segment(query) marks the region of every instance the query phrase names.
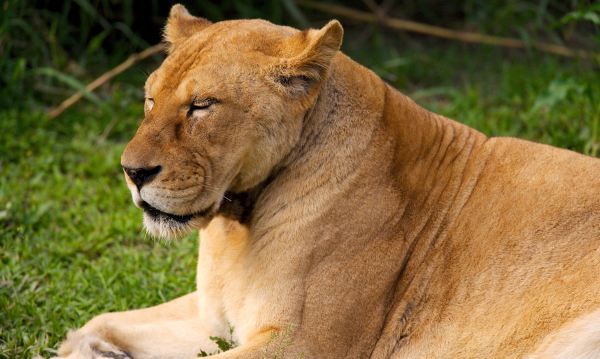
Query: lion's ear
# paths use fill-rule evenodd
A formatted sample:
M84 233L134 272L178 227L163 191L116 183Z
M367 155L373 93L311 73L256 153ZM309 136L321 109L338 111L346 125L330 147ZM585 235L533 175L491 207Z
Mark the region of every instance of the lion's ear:
M184 6L180 4L176 4L172 6L164 31L164 39L168 44L169 53L182 40L186 39L193 34L205 28L211 24L211 22L203 18L192 16Z
M343 29L338 20L332 20L322 28L318 30L314 29L305 30L292 36L283 43L282 51L287 57L278 69L278 73L276 79L281 85L295 92L300 91L307 93L312 88L314 84L319 83L326 75L332 60L340 48L343 36Z

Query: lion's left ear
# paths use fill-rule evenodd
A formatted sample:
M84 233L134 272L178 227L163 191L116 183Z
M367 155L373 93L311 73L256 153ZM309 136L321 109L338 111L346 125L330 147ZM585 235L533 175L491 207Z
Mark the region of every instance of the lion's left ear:
M171 9L164 32L164 39L168 44L168 51L172 52L173 48L177 46L178 43L199 31L205 28L211 24L211 22L203 18L192 16L184 6L180 4L174 4Z
M314 84L319 83L326 75L332 61L334 57L340 48L343 36L343 29L338 20L333 20L320 29L311 29L300 32L285 40L281 50L285 57L282 64L276 69L276 81L290 91L298 93L298 91L306 93L312 88Z

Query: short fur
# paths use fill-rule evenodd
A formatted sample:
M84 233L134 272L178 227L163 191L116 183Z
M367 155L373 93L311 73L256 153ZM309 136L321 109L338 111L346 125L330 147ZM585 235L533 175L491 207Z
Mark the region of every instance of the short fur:
M214 358L310 357L316 358L600 358L600 161L574 152L511 138L489 138L473 129L423 109L376 76L338 51L344 31L336 20L319 30L300 31L259 20L225 21L213 24L192 17L181 5L174 6L166 30L170 56L148 79L146 117L122 156L122 165L131 168L162 166L161 172L140 190L127 179L135 201L175 215L199 214L186 224L145 218L150 233L171 237L194 228L202 228L196 292L155 307L127 312L102 314L68 336L58 352L63 358L100 358L109 354L135 358L193 358L202 350L209 353L217 350L209 336L227 337L230 325L238 347ZM229 204L226 193L251 200L244 225L221 215ZM193 111L191 102L215 100L209 107Z

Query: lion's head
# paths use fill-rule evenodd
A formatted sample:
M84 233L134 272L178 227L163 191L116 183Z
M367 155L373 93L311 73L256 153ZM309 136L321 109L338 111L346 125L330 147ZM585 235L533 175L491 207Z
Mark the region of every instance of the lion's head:
M173 237L205 224L221 208L226 192L244 192L262 183L298 142L304 117L314 103L327 70L341 43L343 31L338 21L332 21L320 30L299 31L288 27L278 26L262 20L241 20L213 23L190 15L182 5L176 5L172 8L165 30L165 37L168 47L168 56L159 68L148 77L145 88L144 120L123 153L121 162L134 203L144 210L144 224L151 234L164 237Z

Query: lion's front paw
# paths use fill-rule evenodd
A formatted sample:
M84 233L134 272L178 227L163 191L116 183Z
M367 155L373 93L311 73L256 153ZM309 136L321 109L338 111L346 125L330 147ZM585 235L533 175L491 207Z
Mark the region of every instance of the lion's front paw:
M58 351L59 359L133 359L128 353L108 342L96 335L89 333L85 333L80 330L78 331L70 331L66 339L61 345Z

